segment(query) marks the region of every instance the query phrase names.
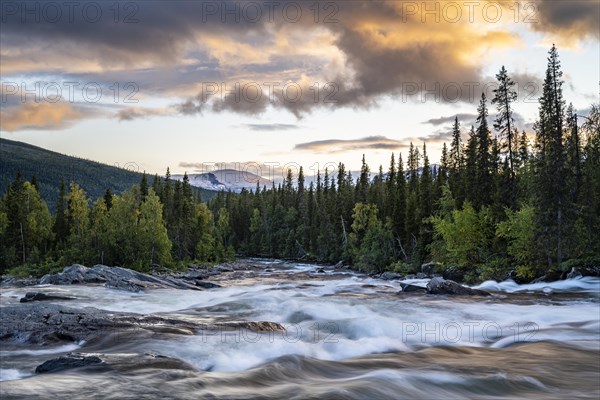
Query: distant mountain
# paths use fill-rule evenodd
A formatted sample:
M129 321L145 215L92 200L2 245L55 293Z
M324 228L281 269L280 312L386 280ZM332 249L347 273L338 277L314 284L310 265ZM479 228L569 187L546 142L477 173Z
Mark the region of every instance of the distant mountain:
M137 172L92 161L65 155L25 143L0 138L0 197L4 194L19 170L24 180L31 180L32 176L36 177L42 198L46 201L50 209L54 211L59 191L61 176L68 187L70 181L74 181L81 186L93 201L103 195L109 187L114 193L119 194L128 189L134 184L140 184L142 173ZM217 193L210 190L198 189L198 193L204 201L212 199ZM152 176L149 176L149 185L152 181Z
M258 181L261 188L264 186L271 187L272 181L247 171L240 171L233 169L223 169L210 172L197 174L188 174L191 185L202 189L214 191L231 191L237 193L241 192L243 188L250 190L255 190ZM178 180L182 180L184 175L173 175L171 179Z

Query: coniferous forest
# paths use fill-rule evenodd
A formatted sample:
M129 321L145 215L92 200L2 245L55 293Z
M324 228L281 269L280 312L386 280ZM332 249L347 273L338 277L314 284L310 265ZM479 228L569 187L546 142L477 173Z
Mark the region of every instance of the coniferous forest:
M600 254L600 105L593 104L587 116L580 116L563 96L561 67L556 47L551 47L533 136L517 130L513 116L518 107L515 85L504 66L496 75L498 85L491 100L481 95L476 126L461 126L456 118L450 143L444 145L440 161L434 164L428 155L426 144L411 144L407 154L391 154L389 165L372 171L364 155L358 180L340 163L336 171L325 170L307 186L302 168L296 176L290 171L282 184L239 193L221 193L206 204L197 199L186 175L182 182L145 175L139 184L118 195L107 190L105 196L92 201L76 182L61 182L53 216L40 196L35 178L27 181L19 173L0 201L0 271L18 274L41 274L72 263L118 265L146 271L156 266L175 267L193 262L220 262L236 255L302 259L327 263L345 262L362 271L379 272L390 270L403 273L416 272L422 263L434 261L440 269L452 270L467 282L508 278L527 282L541 275L568 270L572 266L599 263Z

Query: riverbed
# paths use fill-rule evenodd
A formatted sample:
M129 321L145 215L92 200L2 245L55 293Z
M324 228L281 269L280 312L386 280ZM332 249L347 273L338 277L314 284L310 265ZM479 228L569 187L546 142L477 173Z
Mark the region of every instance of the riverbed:
M93 285L67 285L1 289L0 312L32 290L68 296L74 299L51 301L77 308L92 307L103 310L216 322L235 320L277 322L285 327L285 332L256 332L243 329L202 330L190 335L125 335L117 330L102 333L106 339L40 346L3 341L0 353L0 398L32 398L141 399L145 398L272 399L518 399L600 398L600 279L590 277L530 285L518 285L513 282L487 282L475 287L490 292L492 296L448 296L401 292L401 282L424 286L428 280L386 281L330 267L274 260L250 260L256 268L213 278L222 288L203 290L156 289L135 293ZM89 354L106 354L129 360L126 368L119 365L101 370L73 369L47 374L34 374L37 365L70 352ZM163 368L134 362L148 355L181 361L185 368L173 364Z

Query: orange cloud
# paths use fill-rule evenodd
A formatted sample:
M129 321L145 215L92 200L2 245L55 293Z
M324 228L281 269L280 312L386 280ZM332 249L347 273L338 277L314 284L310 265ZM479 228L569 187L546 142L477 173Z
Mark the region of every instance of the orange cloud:
M70 104L65 102L53 103L44 102L36 103L29 102L19 106L3 108L0 112L0 130L11 132L28 129L45 130L57 130L67 128L77 121L86 117L86 113L75 109Z

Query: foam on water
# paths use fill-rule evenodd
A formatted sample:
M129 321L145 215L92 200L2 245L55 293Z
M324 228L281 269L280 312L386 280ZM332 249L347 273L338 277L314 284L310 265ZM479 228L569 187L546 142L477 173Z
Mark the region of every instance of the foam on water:
M475 288L508 293L504 295L483 299L439 296L394 296L400 289L400 281L383 281L352 274L335 280L286 281L282 283L238 286L201 291L174 290L168 289L134 293L97 286L66 286L43 289L67 294L77 298L63 303L71 307L94 307L107 310L146 313L185 311L200 317L226 317L238 320L279 322L287 328L287 333L256 333L243 330L204 332L194 336L177 336L161 339L149 339L131 344L131 351L152 352L181 359L201 370L222 371L243 371L285 355L297 355L324 360L340 360L376 353L395 351L409 352L435 346L506 347L514 343L547 340L583 344L583 348L597 346L600 329L598 298L589 294L600 292L600 278L582 278L556 282L520 285L512 281L497 282L487 281ZM534 295L526 302L509 301L513 292L583 292L578 298L551 302ZM1 352L2 356L36 356L77 350L76 344L48 349ZM312 271L317 267L311 264L293 264L289 269L290 273ZM31 289L25 288L2 293L18 298ZM424 286L428 280L410 280L404 282ZM5 372L5 376L15 376L13 372Z
M22 372L17 369L6 369L0 368L0 381L5 381L22 379L31 375L32 374Z
M547 293L556 292L577 292L600 293L600 279L595 277L581 277L571 279L549 282L543 282L528 284L524 284L520 285L512 280L497 282L492 280L484 282L473 288L491 291L501 291L510 293L521 292L543 292Z

